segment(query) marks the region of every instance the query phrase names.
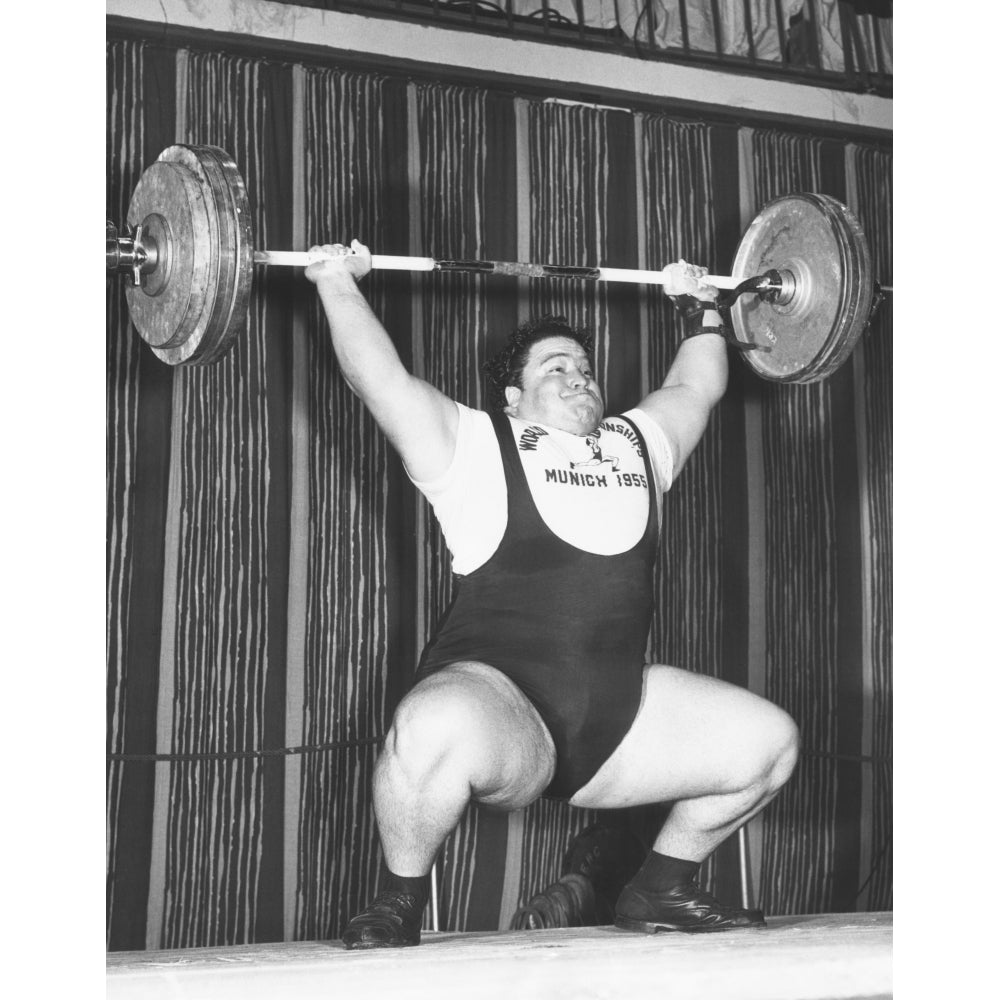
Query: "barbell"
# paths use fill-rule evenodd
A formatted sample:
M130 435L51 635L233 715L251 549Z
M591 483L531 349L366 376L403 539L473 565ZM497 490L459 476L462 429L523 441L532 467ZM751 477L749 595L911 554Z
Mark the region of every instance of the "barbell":
M109 273L129 275L126 296L131 319L139 334L161 360L172 365L209 364L221 359L246 323L254 265L305 267L325 256L319 253L254 250L249 203L244 182L232 158L218 146L173 144L144 171L130 198L125 233L107 221L106 267ZM805 383L828 377L846 360L885 290L873 280L871 255L862 227L846 205L825 194L805 193L776 197L757 214L743 235L734 260L733 275L705 275L704 281L719 288L744 360L762 377L771 381ZM662 271L473 260L374 255L372 269L453 272L663 285Z

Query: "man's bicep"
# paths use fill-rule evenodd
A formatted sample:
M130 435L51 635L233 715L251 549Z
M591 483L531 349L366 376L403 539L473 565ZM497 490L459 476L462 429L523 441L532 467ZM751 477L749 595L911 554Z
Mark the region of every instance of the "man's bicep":
M695 392L686 386L679 385L656 390L639 403L637 408L657 423L664 435L672 452L674 477L678 474L703 434L712 408Z
M422 379L410 375L392 387L392 391L381 393L378 401L368 404L373 416L392 446L399 454L410 476L417 481L433 481L448 469L455 454L459 417L457 403Z

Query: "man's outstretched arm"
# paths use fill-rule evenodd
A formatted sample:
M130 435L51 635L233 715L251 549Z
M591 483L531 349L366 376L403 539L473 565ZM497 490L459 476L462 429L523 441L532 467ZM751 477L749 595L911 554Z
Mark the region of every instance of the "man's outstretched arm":
M371 260L368 248L354 240L350 249L338 244L314 249L335 255L331 259L312 264L305 270L306 278L315 283L328 320L333 346L344 378L351 389L362 401L390 442L400 455L409 474L418 481L433 480L447 470L454 456L459 413L454 401L426 382L414 376L404 367L388 334L357 286L357 281L370 271Z
M683 340L662 385L640 402L638 407L655 420L664 432L672 450L674 461L674 477L678 474L704 433L711 411L724 394L728 378L728 362L725 342L721 336L704 334ZM717 296L717 289L699 285L699 279L706 269L680 263L664 268L664 290L670 296L690 294L707 303L713 302ZM702 315L702 325L709 327L722 326L722 316L709 306Z

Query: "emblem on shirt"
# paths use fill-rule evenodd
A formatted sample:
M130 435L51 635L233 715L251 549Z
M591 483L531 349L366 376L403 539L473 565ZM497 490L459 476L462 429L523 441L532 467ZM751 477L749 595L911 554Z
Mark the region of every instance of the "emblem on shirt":
M618 472L619 460L615 455L604 456L600 442L600 429L595 433L587 436L586 441L592 452L592 459L576 462L570 462L570 469L601 466L607 463L611 464L611 472Z

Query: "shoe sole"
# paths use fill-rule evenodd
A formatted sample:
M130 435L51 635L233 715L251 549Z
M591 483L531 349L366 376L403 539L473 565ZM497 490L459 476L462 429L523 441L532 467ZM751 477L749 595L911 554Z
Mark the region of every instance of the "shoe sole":
M616 927L627 930L653 934L661 932L703 933L720 932L738 930L749 930L766 928L765 922L734 926L730 925L686 926L676 925L660 922L652 922L623 917L616 917L614 923Z

